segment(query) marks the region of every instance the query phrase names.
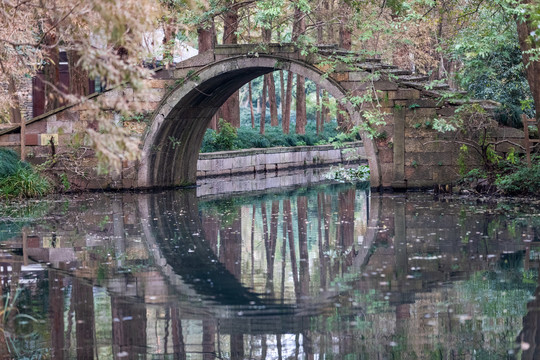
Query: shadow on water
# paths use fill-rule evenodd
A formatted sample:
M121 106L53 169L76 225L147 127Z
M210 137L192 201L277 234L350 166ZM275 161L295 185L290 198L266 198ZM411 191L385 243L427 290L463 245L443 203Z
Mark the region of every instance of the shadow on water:
M3 315L0 357L103 358L243 359L378 358L476 358L481 359L536 358L538 315L537 281L540 258L538 209L514 205L478 204L469 200L435 201L427 194L377 195L351 185L330 185L235 197L215 196L197 197L195 191L171 191L147 194L91 194L48 203L47 212L40 206L39 216L12 216L0 221L0 235L4 251L0 253L1 308L7 309Z

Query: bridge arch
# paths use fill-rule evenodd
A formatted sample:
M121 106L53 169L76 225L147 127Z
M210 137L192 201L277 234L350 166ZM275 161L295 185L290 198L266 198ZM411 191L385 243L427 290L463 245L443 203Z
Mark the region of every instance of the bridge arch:
M213 62L201 68L179 84L161 103L155 112L149 129L144 139L142 154L137 177L138 187L166 187L193 184L196 182L196 169L199 150L206 130L213 116L227 99L244 85L259 76L279 70L287 70L310 79L317 83L339 101L346 97L346 90L335 80L325 75L321 70L306 62L273 55L263 55L256 56L237 56ZM375 144L367 135L361 133L371 173L371 187L377 187L381 185L380 167ZM354 123L360 123L362 118L359 111L350 103L345 103L345 107Z

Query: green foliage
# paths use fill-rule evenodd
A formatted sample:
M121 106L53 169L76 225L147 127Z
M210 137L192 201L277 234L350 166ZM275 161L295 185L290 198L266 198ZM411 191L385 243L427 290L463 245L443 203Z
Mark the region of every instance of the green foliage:
M346 168L341 165L336 168L331 168L333 169L324 176L328 179L343 182L362 182L369 181L370 173L369 166L365 165L360 165L356 168Z
M48 180L32 169L33 168L20 166L14 174L0 179L0 198L11 198L16 197L20 198L25 197L37 197L45 195L51 191L51 185Z
M0 148L0 178L8 176L15 174L20 167L28 167L28 164L24 163L21 163L18 155L14 150L4 148Z
M503 105L496 112L497 120L502 124L519 128L521 127L520 115L525 111L529 116L533 116L533 109L529 106L522 106L523 101L529 105L532 98L525 74L515 26L507 26L514 21L508 13L499 11L492 11L486 8L480 8L478 13L479 21L473 26L462 29L458 36L454 38L450 48L451 55L463 65L456 77L461 87L466 90L475 98L495 100Z
M223 120L224 119L219 119L218 126L220 130L217 132L211 129L207 130L203 139L203 143L201 147L201 152L208 152L225 151L237 149L236 144L237 136L237 129L229 123Z
M306 145L310 146L330 143L339 144L352 141L360 140L358 132L340 133L337 129L337 125L335 121L325 124L324 130L318 135L316 135L315 124L309 122L306 127L306 134L302 135L294 134L284 134L281 127L267 127L264 135L260 134L258 127L254 128L243 126L236 130L236 136L228 135L227 137L222 132L218 133L210 129L206 131L201 148L202 153L237 149L260 148L302 146ZM231 140L229 139L234 138L232 147L228 149L219 145ZM220 137L226 137L226 138L220 141Z
M497 176L495 183L499 190L508 195L536 195L540 193L540 157L534 157L531 168L526 167L522 165L515 171Z
M468 148L467 145L463 144L460 148L459 154L457 159L458 169L460 175L463 176L465 175L467 171L466 156L468 152Z
M51 189L51 185L47 179L43 177L37 172L27 163L20 161L18 155L13 151L5 149L0 149L0 198L29 197L41 196L47 194Z
M480 179L483 179L487 177L487 175L485 171L481 169L476 168L474 169L473 169L468 172L464 173L459 181L459 183L466 184L468 184L476 181Z

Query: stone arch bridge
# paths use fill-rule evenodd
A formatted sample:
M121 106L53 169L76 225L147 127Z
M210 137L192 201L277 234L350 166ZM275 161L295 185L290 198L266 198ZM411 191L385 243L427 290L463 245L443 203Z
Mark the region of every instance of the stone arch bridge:
M142 154L139 161L123 163L122 172L101 176L95 173L96 160L90 155L83 163L83 174L70 174L70 165L63 168L76 186L84 188L108 188L117 189L167 187L191 184L196 182L198 152L206 129L217 110L240 87L259 76L279 70L287 70L310 79L322 87L343 104L354 125L363 123L362 106L352 104L348 99L368 93L377 95L378 107L384 114L386 124L377 129L382 136L377 139L361 134L367 160L370 166L372 187L401 189L425 187L452 182L457 176L457 161L459 145L450 141L456 134L440 134L426 126L437 117L451 117L461 102L441 101L441 96L450 91L447 85L427 85L427 77L412 75L408 72L382 63L376 59L362 59L351 53L329 46L321 46L315 54L305 55L293 45L268 44L263 46L257 45L223 45L178 64L173 68L156 71L154 79L149 80L150 93L145 100L144 107L153 114L151 120L142 130ZM50 138L56 139L56 153L73 151L69 146L74 136L92 124L93 120L83 105L65 107L32 119L27 124L26 144L30 147L30 161L44 162L51 154ZM19 126L0 130L0 145L17 146ZM115 89L99 96L133 96L129 89ZM521 138L522 132L504 128L499 136ZM494 107L489 103L483 103L484 107ZM476 163L477 159L471 158L470 163Z

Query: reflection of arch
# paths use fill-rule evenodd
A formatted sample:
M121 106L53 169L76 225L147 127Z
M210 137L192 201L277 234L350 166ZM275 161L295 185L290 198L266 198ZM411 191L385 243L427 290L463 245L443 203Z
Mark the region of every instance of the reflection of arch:
M257 304L263 303L261 299L242 285L219 261L205 238L198 212L197 198L194 189L178 192L168 192L142 195L139 199L139 210L144 219L141 223L149 247L158 263L163 269L163 273L170 278L180 276L182 280L189 288L183 288L187 293L207 296L224 305Z
M253 79L279 69L284 69L316 81L339 101L345 98L346 90L336 81L315 67L304 62L270 55L261 55L257 57L238 56L215 62L204 67L192 75L175 89L163 101L155 112L152 123L145 138L138 175L138 187L167 186L176 186L196 183L196 164L202 139L212 117L223 103L242 86ZM381 184L379 166L374 143L368 136L362 136L371 172L371 186L376 187ZM350 104L346 102L345 107L354 123L360 123L361 119L360 113Z

